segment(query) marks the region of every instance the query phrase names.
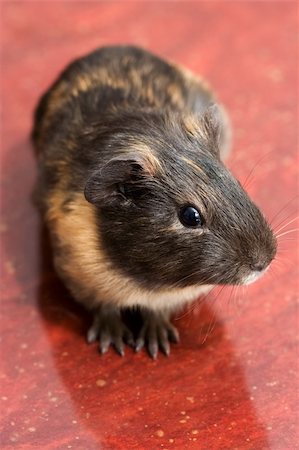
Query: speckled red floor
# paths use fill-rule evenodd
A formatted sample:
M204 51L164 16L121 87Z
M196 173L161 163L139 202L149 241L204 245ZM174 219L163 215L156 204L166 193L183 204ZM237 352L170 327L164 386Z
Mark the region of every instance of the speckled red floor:
M145 353L135 354L129 349L123 359L111 351L101 358L95 346L86 346L84 336L90 318L71 299L55 275L37 214L29 199L36 173L29 140L32 111L41 93L70 59L105 43L132 42L148 48L189 67L209 79L230 111L234 128L234 150L229 165L243 183L251 172L248 190L277 228L296 216L297 146L297 41L296 2L266 2L156 3L128 2L116 3L2 2L3 104L1 166L1 279L2 347L1 374L1 448L36 449L216 449L272 449L291 450L298 448L297 381L296 343L297 251L293 233L282 236L279 254L270 272L260 281L242 291L233 292L229 289L209 297L204 306L182 314L176 321L181 334L181 344L174 347L169 359L161 355L157 361L150 360ZM296 228L295 222L287 226L284 231Z

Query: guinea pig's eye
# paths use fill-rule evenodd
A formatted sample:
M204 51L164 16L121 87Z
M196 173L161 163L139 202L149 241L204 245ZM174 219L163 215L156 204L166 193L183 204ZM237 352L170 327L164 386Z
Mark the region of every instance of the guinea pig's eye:
M185 206L180 210L179 217L180 220L183 225L189 227L198 227L202 226L203 222L202 217L198 210L195 207L191 206Z
M121 183L117 185L117 189L118 193L122 195L124 199L128 197L128 190L126 184L122 183Z

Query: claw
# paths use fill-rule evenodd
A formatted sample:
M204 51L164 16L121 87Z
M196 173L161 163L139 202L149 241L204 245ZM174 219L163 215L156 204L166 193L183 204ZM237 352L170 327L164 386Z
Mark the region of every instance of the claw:
M92 325L89 329L87 335L87 342L92 343L99 339L99 350L101 354L105 354L111 345L120 356L124 356L125 352L125 344L133 347L137 353L145 346L150 356L155 360L158 356L159 348L165 356L169 356L170 352L170 342L179 343L179 334L175 327L170 323L167 315L155 313L150 311L144 311L144 323L135 343L132 333L123 322L121 316L120 311L111 307L101 307L96 314Z
M128 331L127 327L124 331L124 339L127 345L128 345L133 348L135 347L135 344L133 335L129 329Z
M117 336L114 340L113 344L115 349L120 356L124 356L124 347L123 343L122 338L121 336Z
M177 330L172 324L169 324L168 327L168 336L170 341L174 343L179 343L180 340L178 331Z
M136 342L135 347L135 352L139 352L144 346L144 338L140 337L139 337Z
M148 351L150 355L153 359L155 359L157 358L158 350L158 344L156 339L153 339L149 341L148 346Z
M163 328L159 330L159 345L163 353L167 356L169 356L170 351L170 347L168 339L168 334L166 329L164 328Z
M99 346L99 350L102 355L104 354L108 351L109 345L107 345L100 343Z
M100 353L103 354L107 352L111 343L111 337L108 332L103 332L101 333L100 334L99 345Z
M86 339L88 344L95 342L98 336L98 330L92 325L89 329L87 333Z
M164 354L164 355L168 357L170 353L170 346L168 342L166 342L161 345L161 349Z
M178 332L174 326L169 322L168 317L162 314L155 313L148 311L143 311L144 320L144 324L141 330L137 339L135 347L135 351L138 352L146 345L149 354L153 359L157 359L159 348L168 357L170 353L170 346L169 341L176 343L179 342L179 336Z
M129 345L134 346L134 340L131 332L122 321L120 311L111 307L102 306L95 314L94 321L87 334L87 342L91 343L99 339L99 352L102 354L106 353L112 344L116 351L120 356L124 356L125 352L124 347L124 341Z

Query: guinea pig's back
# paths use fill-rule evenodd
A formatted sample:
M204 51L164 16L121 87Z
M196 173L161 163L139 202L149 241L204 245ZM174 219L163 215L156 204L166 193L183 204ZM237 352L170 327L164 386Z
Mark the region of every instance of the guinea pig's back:
M75 116L74 111L79 110L89 120L104 113L111 108L124 107L135 109L142 108L148 108L169 109L186 113L200 113L214 97L206 83L187 70L163 60L147 51L133 46L113 46L101 48L87 55L72 62L60 75L56 81L44 95L41 99L36 110L33 134L33 139L37 144L42 138L42 133L51 125L58 113L63 116L62 111L69 111L68 119ZM61 119L57 122L61 123Z

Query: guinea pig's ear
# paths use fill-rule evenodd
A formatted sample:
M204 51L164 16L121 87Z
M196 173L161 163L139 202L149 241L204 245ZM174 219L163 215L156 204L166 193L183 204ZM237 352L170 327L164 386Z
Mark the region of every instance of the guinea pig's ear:
M202 118L203 124L205 128L207 135L211 139L212 143L211 149L218 157L221 150L222 154L222 149L224 145L226 145L227 136L228 128L229 128L227 115L222 107L217 104L211 104L205 111Z
M91 174L86 183L84 194L87 201L94 204L106 203L110 203L116 200L120 200L125 198L124 186L128 183L132 184L139 182L145 182L148 178L153 176L153 172L152 161L151 161L142 155L122 155L112 159L99 169L96 170Z

